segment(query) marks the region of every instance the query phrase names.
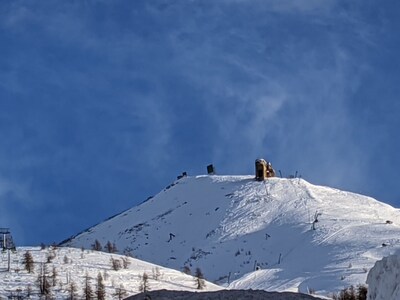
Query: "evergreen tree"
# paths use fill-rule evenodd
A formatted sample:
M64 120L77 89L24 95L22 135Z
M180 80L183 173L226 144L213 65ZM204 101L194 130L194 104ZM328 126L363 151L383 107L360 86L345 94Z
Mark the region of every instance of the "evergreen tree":
M115 243L110 243L112 242L108 241L105 247L106 251L109 253L117 253L118 251L118 250Z
M131 263L128 257L124 257L122 258L123 268L125 269L129 268L128 267Z
M98 251L102 251L102 246L100 242L96 239L94 243L93 245L92 243L92 250Z
M126 290L125 290L123 285L122 284L117 288L116 289L116 290L114 294L115 298L116 296L118 300L120 300L124 299L127 293Z
M77 287L75 283L72 281L71 281L68 287L68 299L70 300L74 300L78 299L77 291Z
M57 279L58 273L55 266L53 264L52 273L51 279L52 283L52 286L55 287L57 283Z
M32 254L31 255L30 251L26 251L23 256L23 260L22 262L25 268L28 272L29 273L33 273L34 269L34 262Z
M97 277L97 281L96 294L98 300L104 300L106 299L106 295L105 286L103 282L103 278L100 272L99 272Z
M200 268L196 268L195 275L196 288L200 290L204 288L205 287L205 283L204 276Z
M366 286L364 285L359 285L358 288L358 296L359 300L366 300L367 298L367 292L368 290Z
M89 300L93 299L94 295L90 282L90 278L88 274L86 273L84 285L83 290L83 297L85 300Z
M121 269L122 268L121 263L122 262L118 259L114 259L112 256L110 260L112 267L112 269L115 271L117 271Z
M149 285L149 278L147 274L148 273L143 273L143 275L141 277L141 282L139 286L139 291L144 293L150 290Z
M48 268L47 264L43 264L42 262L41 266L37 281L37 282L39 289L41 295L45 295L46 296L50 295L50 287L51 287L48 276Z
M108 253L113 253L113 244L109 241L107 241L107 243L105 247Z
M184 266L183 269L183 273L188 274L186 275L191 275L191 271L189 267L188 266Z
M363 285L359 285L356 290L353 286L351 286L342 290L337 294L336 295L334 294L332 298L335 300L366 300L367 298L367 287Z
M113 243L112 246L112 253L117 253L118 251L117 247L115 243Z

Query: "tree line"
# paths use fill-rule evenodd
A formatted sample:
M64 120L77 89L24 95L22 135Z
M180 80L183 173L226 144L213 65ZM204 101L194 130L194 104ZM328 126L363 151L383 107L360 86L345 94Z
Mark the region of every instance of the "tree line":
M50 250L44 262L35 262L33 256L30 251L26 251L23 255L22 262L23 266L27 273L37 274L36 281L32 284L28 284L24 292L24 298L28 298L35 294L39 294L42 299L55 299L55 293L61 291L67 295L66 299L74 300L75 299L86 299L84 300L95 299L102 300L112 297L118 299L124 299L127 295L127 291L123 285L116 286L112 283L114 290L113 294L107 295L104 280L108 280L109 276L106 270L98 273L96 278L91 278L87 272L80 284L81 288L79 293L78 284L72 280L70 274L66 272L66 282L60 279L56 266L52 263L57 254L55 250ZM151 290L150 280L160 281L163 275L158 267L154 267L150 276L145 272L139 276L138 292L146 292ZM111 256L110 261L110 269L116 271L123 269L128 269L131 262L129 257L123 257L119 259ZM200 268L197 268L194 275L194 285L193 287L200 290L205 288L205 281L204 276ZM62 261L65 265L73 262L65 255ZM190 269L186 268L184 272L190 275Z

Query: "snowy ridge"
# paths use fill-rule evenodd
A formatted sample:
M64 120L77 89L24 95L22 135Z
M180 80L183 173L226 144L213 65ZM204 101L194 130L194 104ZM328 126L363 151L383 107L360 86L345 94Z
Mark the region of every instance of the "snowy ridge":
M261 182L255 181L253 176L211 176L183 177L149 200L70 239L64 245L89 248L96 238L103 244L110 240L122 251L130 251L137 258L179 270L186 266L192 269L200 267L208 280L225 284L232 288L244 289L248 288L281 291L300 291L306 293L311 290L321 295L327 295L353 284L365 283L367 273L376 261L400 248L400 211L369 197L334 189L313 185L299 178L291 179L272 178Z
M38 276L46 265L46 273L50 282L54 282L50 278L56 269L55 285L50 284L50 299L69 299L71 282L76 285L76 299L83 299L83 288L87 274L90 278L90 284L94 292L96 291L97 275L101 274L104 281L106 299L119 299L121 294L117 295L119 291L125 292L124 297L140 293L141 278L145 272L148 276L148 286L150 290L166 289L188 291L196 291L196 283L193 277L178 271L160 267L156 265L124 256L89 250L84 250L73 248L48 248L43 250L38 247L22 247L11 253L10 273L7 270L8 260L6 252L1 252L0 275L0 299L6 299L10 296L27 298L28 289L30 289L30 299L44 299L39 296ZM34 269L31 274L25 270L23 262L26 251L31 252L34 263ZM204 291L216 291L222 288L206 281ZM121 261L121 269L116 270L112 267L111 258ZM122 267L122 259L126 259L128 263L126 268ZM48 259L49 256L53 257L49 263Z
M368 294L368 300L396 300L400 299L400 286L399 282L400 272L400 254L398 251L397 253L384 258L376 262L374 266L370 271L367 278L367 282L369 287Z

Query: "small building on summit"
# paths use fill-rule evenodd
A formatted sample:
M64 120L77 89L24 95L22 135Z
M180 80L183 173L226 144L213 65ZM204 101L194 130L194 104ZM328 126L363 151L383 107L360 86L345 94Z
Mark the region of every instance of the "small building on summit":
M271 163L266 161L263 159L256 159L255 164L255 179L258 181L262 181L266 179L266 178L275 177L275 172L273 168Z
M211 164L207 166L207 173L210 175L214 175L215 173L215 168L213 164Z

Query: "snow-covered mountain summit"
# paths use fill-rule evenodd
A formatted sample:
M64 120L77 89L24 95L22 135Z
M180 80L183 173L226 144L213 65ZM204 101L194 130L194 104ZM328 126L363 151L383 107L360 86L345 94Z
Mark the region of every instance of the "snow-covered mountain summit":
M367 273L376 261L400 248L400 214L399 210L368 197L335 189L313 185L299 178L290 179L272 178L262 181L255 181L253 176L211 176L184 177L169 186L153 198L79 234L63 243L69 246L90 248L96 239L104 244L110 240L115 243L120 251L131 251L135 257L168 267L182 270L184 266L193 269L200 266L207 280L228 284L233 288L247 288L284 291L315 291L321 294L327 294L352 284L365 283Z

